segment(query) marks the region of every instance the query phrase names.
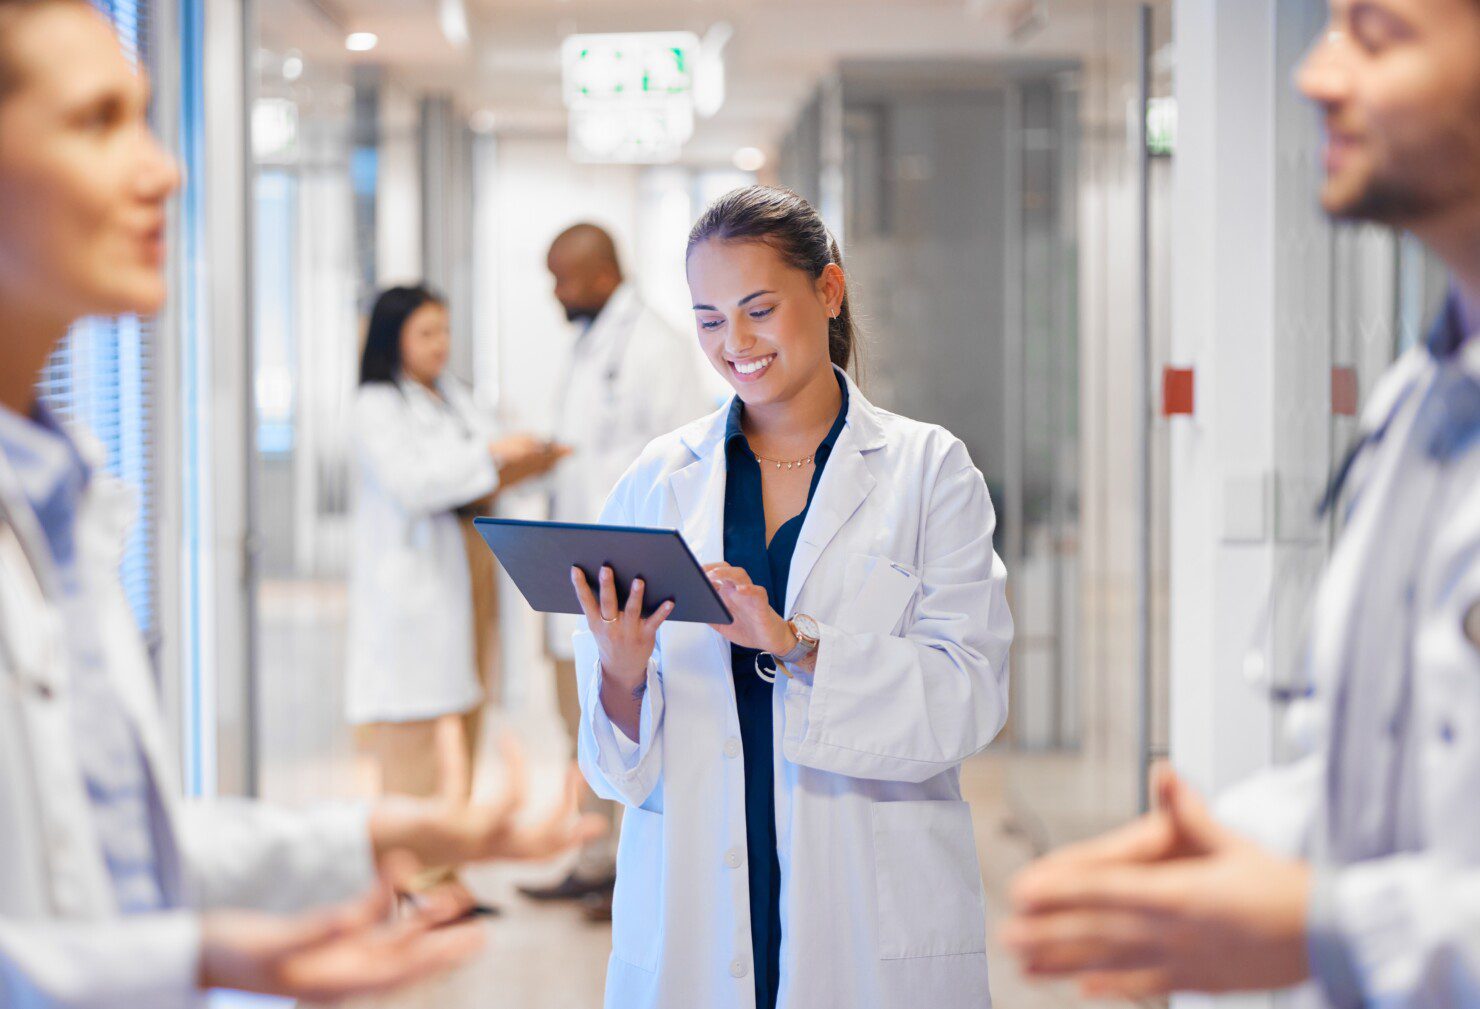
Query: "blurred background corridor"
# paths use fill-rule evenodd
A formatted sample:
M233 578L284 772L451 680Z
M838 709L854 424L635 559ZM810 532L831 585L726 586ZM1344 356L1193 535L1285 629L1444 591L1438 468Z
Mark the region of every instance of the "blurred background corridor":
M51 366L47 395L105 438L112 466L142 492L145 520L125 559L130 600L149 635L191 792L253 795L289 804L373 794L378 781L344 717L349 566L353 554L352 403L368 312L379 289L422 280L447 295L454 373L506 430L553 434L575 331L553 295L545 254L556 234L582 220L606 227L645 302L685 335L693 331L683 247L692 220L713 197L756 180L791 187L818 206L844 248L862 334L862 388L880 405L961 435L993 493L1016 628L1008 729L965 769L992 921L1011 873L1041 852L1116 824L1144 808L1146 768L1169 751L1196 782L1210 788L1281 759L1278 729L1310 592L1334 533L1314 510L1374 379L1415 338L1443 294L1443 279L1418 249L1377 228L1332 228L1316 207L1318 121L1286 83L1326 15L1319 0L109 0L106 7L155 80L155 124L188 169L170 244L175 298L162 318L81 326ZM514 888L560 880L564 863L470 871L468 886L503 911L477 964L383 1006L572 1009L599 1005L611 931L571 903L534 904ZM506 581L498 585L497 644L474 790L498 788L500 736L517 737L551 803L571 756L541 622ZM1080 1005L1071 989L1029 987L991 945L995 1004L1010 1009ZM503 516L545 518L549 489L534 481L496 501Z

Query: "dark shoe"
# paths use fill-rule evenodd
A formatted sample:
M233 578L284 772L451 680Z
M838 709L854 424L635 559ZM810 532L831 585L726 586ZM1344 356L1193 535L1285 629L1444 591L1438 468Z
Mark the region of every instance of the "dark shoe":
M544 887L518 887L519 892L528 898L536 901L547 902L566 900L582 900L590 895L610 894L615 884L615 874L604 874L594 877L583 877L573 872L562 881L552 886Z
M608 923L612 922L613 890L607 890L601 893L592 894L583 899L582 904L584 916L588 922L596 924L603 923Z

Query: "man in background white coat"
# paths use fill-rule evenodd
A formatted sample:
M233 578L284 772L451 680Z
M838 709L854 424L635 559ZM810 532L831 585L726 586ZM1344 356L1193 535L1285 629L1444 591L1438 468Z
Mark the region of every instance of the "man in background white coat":
M555 521L595 523L613 486L650 441L718 408L729 392L701 359L694 339L677 330L646 304L636 286L625 279L613 237L597 224L581 223L564 230L552 243L547 259L556 297L570 322L579 327L561 391L554 438L574 451L553 475L550 516ZM615 864L611 838L603 838L586 851L569 877L553 887L524 889L533 899L586 899L593 919L609 919ZM547 647L556 665L558 703L574 748L580 718L571 637L582 626L579 618L556 615L547 620ZM590 797L589 808L614 818L615 805Z

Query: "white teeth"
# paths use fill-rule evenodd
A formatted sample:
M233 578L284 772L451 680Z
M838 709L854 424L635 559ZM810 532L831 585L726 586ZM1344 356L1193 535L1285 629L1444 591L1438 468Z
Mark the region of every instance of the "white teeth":
M751 362L744 363L732 362L737 372L743 375L750 375L758 372L770 364L774 359L775 355L773 355Z

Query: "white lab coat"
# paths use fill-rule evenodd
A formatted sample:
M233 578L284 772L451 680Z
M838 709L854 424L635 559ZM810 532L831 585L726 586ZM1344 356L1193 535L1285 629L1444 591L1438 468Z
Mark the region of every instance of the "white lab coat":
M1390 508L1425 448L1409 440L1416 412L1439 375L1439 364L1421 347L1398 362L1373 394L1363 430L1386 432L1364 452L1349 482L1360 494L1318 593L1310 630L1309 662L1314 694L1289 716L1307 755L1238 786L1220 799L1219 814L1227 824L1284 853L1312 860L1318 872L1310 923L1314 983L1297 994L1296 1004L1344 1008L1433 1009L1480 1004L1480 438L1473 438L1451 462L1426 515ZM1362 766L1345 768L1351 780L1371 786L1363 827L1378 838L1391 833L1390 854L1354 859L1341 856L1342 849L1383 846L1344 832L1331 821L1330 766L1340 736L1334 706L1343 689L1394 701L1387 722L1362 749ZM1401 669L1385 668L1376 682L1350 682L1349 651L1357 639L1362 589L1372 579L1410 579L1411 612L1382 613L1392 635L1406 640L1411 694L1405 704L1394 687L1405 679ZM1426 555L1403 558L1403 570L1379 570L1372 561L1397 524L1426 523ZM1480 338L1472 337L1454 362L1480 384Z
M623 283L573 348L558 416L555 438L575 451L552 474L550 515L556 521L594 523L614 485L650 441L707 414L728 396L728 388L702 357L694 338L676 330L646 304L634 286ZM556 615L547 620L549 651L558 658L570 659L572 635L580 628L578 618Z
M821 624L820 650L812 682L781 677L774 692L776 801L782 932L780 1009L844 1006L854 1009L982 1009L989 1004L983 894L969 808L960 796L959 764L991 742L1006 720L1011 621L1005 598L1005 569L991 546L996 517L984 482L960 441L944 430L878 410L851 384L847 422L822 475L793 556L785 613L805 612ZM579 749L582 770L597 793L627 805L622 825L606 1003L612 1009L753 1009L743 769L729 645L706 625L669 623L660 630L643 706L639 747L625 754L599 700L600 665L589 630L575 638L583 712ZM726 410L653 442L618 484L602 516L605 522L679 529L702 563L723 560Z
M492 493L498 485L498 472L488 449L495 433L473 404L470 394L451 378L441 380L442 403L418 382L370 383L359 388L354 409L356 481L351 564L346 681L347 716L352 723L414 721L467 711L479 704L483 693L475 667L471 585L464 538L454 509Z
M133 508L126 488L96 474L78 515L78 562L81 577L96 587L103 652L119 703L129 716L162 799L160 867L166 896L182 910L120 918L76 754L70 699L71 676L57 579L44 535L21 495L10 467L0 453L0 1006L55 1009L180 1009L198 1004L199 909L220 906L291 910L349 897L369 886L374 878L366 813L353 808L300 816L242 802L178 803L175 765L168 755L150 667L116 574ZM84 442L82 449L95 468L101 454Z

